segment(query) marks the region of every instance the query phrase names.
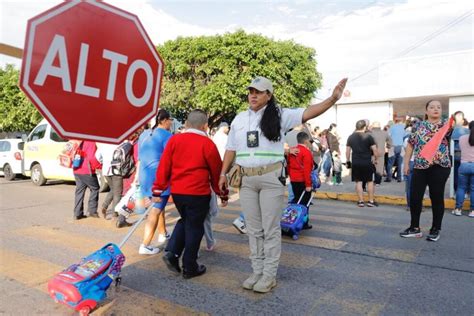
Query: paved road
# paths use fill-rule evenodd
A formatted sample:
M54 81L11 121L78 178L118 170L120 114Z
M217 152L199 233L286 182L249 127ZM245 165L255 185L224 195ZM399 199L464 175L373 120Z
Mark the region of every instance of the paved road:
M144 315L157 314L180 315L200 314L231 315L471 315L474 308L474 220L467 217L455 217L447 213L440 241L434 244L423 239L409 240L398 238L398 232L407 226L409 214L401 207L358 208L353 204L331 201L316 201L311 209L314 227L297 241L285 238L277 287L272 293L262 295L243 290L240 285L251 271L248 256L247 237L237 233L231 224L241 208L235 199L226 209L222 209L215 226L218 244L215 252L202 251L201 262L208 266L208 273L201 277L189 280L174 276L166 268L158 255L150 257L137 255L137 251L143 231L142 226L124 248L127 260L123 273L123 287L109 291L109 298L95 311L94 315ZM0 313L8 315L28 315L37 314L72 315L72 311L53 302L46 293L46 284L52 275L109 242L119 242L127 231L115 228L111 222L100 219L88 219L72 222L73 185L59 184L36 187L27 180L7 182L0 178L1 245L0 284ZM170 230L177 218L177 214L170 204L167 217ZM422 216L422 227L425 232L429 229L432 214L425 212Z

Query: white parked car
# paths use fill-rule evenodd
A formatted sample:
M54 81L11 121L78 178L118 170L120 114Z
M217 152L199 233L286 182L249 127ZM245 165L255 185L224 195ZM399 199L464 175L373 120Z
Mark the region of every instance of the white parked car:
M18 175L22 175L22 169L21 165L22 161L22 150L19 149L19 143L23 141L20 139L0 139L0 175L3 175L6 180L10 181L14 179Z
M27 139L23 144L23 159L24 167L23 174L30 177L32 182L36 185L41 186L45 184L48 180L54 180L75 181L73 169L64 167L59 164L59 155L62 151L67 141L59 136L47 121L44 118L33 130L29 135ZM98 171L98 178L101 192L108 190L108 184Z

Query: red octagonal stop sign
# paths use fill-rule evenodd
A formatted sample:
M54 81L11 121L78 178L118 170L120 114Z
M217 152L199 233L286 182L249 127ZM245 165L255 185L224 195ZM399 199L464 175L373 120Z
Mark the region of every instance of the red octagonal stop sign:
M20 82L20 86L43 115L62 137L114 143L119 143L154 116L158 109L160 90L163 72L163 62L141 24L137 16L101 2L67 1L29 20L28 24Z

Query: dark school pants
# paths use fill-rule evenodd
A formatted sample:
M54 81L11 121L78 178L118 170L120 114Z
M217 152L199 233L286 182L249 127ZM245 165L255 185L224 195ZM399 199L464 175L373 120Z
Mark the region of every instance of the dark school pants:
M88 204L88 211L89 215L93 214L97 214L98 203L99 197L99 189L100 189L96 173L92 175L84 174L74 174L75 180L76 181L75 198L74 215L79 216L84 214L84 198L86 189L89 188L90 192Z
M112 202L112 211L115 211L115 207L119 202L122 196L123 186L123 177L121 176L111 175L113 176L105 176L109 185L110 189L102 205L103 208L107 209Z
M183 254L183 267L185 271L196 271L198 267L197 260L198 252L204 233L204 222L208 213L209 213L211 195L200 196L190 195L172 194L173 199L177 209L181 217L178 221L174 229L171 237L165 250L180 256Z
M411 227L419 227L419 223L424 193L427 185L429 188L429 193L432 205L433 220L432 224L432 228L441 229L441 226L445 208L444 205L444 196L445 184L450 174L450 168L445 168L438 165L434 165L427 169L414 169L411 181L410 203L411 221Z
M309 200L311 197L311 192L305 192L306 187L304 182L293 182L292 180L291 184L294 195L294 197L291 203L297 204L307 205ZM298 201L303 193L304 191L304 195L300 202L298 203Z

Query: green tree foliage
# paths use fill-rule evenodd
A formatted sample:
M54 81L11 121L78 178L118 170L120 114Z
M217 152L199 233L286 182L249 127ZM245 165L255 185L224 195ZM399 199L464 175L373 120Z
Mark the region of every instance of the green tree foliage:
M169 41L157 48L165 62L165 70L161 100L161 106L167 109L177 117L181 119L192 109L199 108L208 112L210 116L209 122L212 128L223 120L229 121L233 119L238 112L247 108L246 88L253 77L258 75L268 77L273 82L278 103L285 107L307 106L316 89L321 88L321 74L317 72L315 54L314 49L297 44L292 41L276 41L257 34L246 34L243 30L223 35L194 37L181 37L175 40Z
M37 110L34 106L20 89L18 85L19 81L19 71L12 65L6 65L5 69L0 66L0 131L8 132L21 131L29 132L42 118L41 114Z

